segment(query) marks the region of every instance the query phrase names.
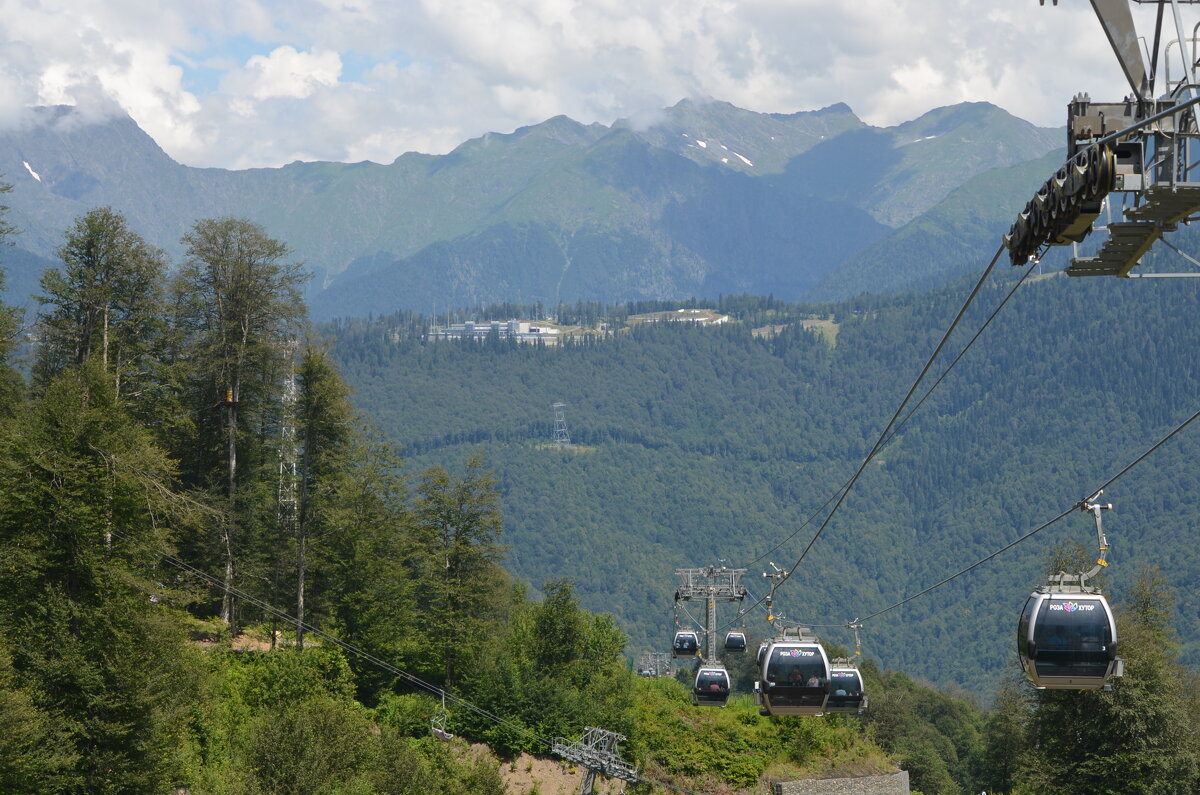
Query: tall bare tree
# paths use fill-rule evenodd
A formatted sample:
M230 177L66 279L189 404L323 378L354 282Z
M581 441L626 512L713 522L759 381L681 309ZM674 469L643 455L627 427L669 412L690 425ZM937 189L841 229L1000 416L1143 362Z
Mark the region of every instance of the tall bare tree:
M115 396L142 388L151 367L155 342L162 337L162 283L166 267L165 253L147 243L127 225L125 218L110 207L101 207L76 219L58 253L63 267L45 271L40 282L44 293L37 298L44 305L39 317L40 345L34 376L43 384L67 366L78 366L94 357L113 380Z
M306 278L300 263L287 261L288 246L268 236L262 226L242 218L201 219L183 239L187 258L173 283L176 328L179 335L179 359L187 382L198 403L214 409L202 416L215 418L224 441L223 463L208 462L223 471L228 511L220 537L224 562L224 580L229 587L234 583L235 543L239 528L238 481L239 434L253 439L261 424L254 424L280 405L283 367L306 318L300 290ZM234 624L233 600L227 590L221 604L220 617L230 625Z
M7 219L7 214L10 208L6 205L0 204L0 244L11 244L7 239L8 236L17 232L17 230ZM0 177L0 194L10 193L12 189L11 184L4 182Z

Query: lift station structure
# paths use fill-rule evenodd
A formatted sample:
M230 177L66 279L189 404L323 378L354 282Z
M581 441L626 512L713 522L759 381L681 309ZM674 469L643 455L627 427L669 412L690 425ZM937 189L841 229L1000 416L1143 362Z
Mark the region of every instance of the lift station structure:
M1200 88L1196 78L1200 40L1200 23L1188 32L1181 17L1181 6L1195 7L1197 0L1090 0L1131 91L1122 100L1093 101L1087 93L1078 93L1067 106L1067 162L1040 187L1016 218L1004 240L1013 265L1021 266L1040 258L1051 246L1072 244L1074 248L1066 273L1071 276L1164 277L1199 277L1200 271L1132 273L1157 240L1195 266L1200 262L1162 237L1200 216L1200 168L1196 106L1200 101ZM1156 6L1154 29L1150 39L1137 34L1132 7ZM1094 231L1107 235L1096 252L1082 256L1077 245Z

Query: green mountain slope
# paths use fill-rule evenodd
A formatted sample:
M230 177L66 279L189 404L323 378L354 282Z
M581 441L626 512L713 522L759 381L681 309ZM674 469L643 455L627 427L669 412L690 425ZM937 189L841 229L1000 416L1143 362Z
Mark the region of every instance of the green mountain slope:
M1065 151L1057 149L1040 158L1011 167L993 170L970 179L933 207L892 234L865 247L848 258L807 295L813 298L838 301L862 293L888 293L909 290L928 290L981 268L1001 244L1003 234L1008 232L1013 220L1040 184L1061 165ZM1062 249L1057 249L1047 263L1062 261Z
M726 562L750 567L752 593L763 595L757 572L796 561L818 525L805 523L853 472L909 385L966 291L955 289L912 298L832 306L840 324L834 348L825 337L793 327L770 340L753 338L746 328L641 327L615 340L565 349L395 342L380 330L355 332L343 326L336 352L361 406L405 449L412 466L459 462L481 449L503 485L511 569L535 585L552 577L571 576L589 609L612 611L633 639L631 648L666 648L676 567ZM981 341L872 466L782 591L780 608L789 618L828 626L828 637L844 644L850 638L835 625L884 609L974 562L1072 505L1194 409L1200 373L1195 367L1197 289L1187 284L1070 280L1059 277L1026 285ZM987 687L1014 659L1011 631L1025 596L1040 580L1048 548L1063 541L1094 544L1089 519L1078 513L952 584L868 623L864 640L880 663L938 682ZM1200 572L1200 556L1188 550L1189 512L1183 509L1199 486L1185 462L1200 452L1194 434L1185 434L1108 490L1118 509L1107 522L1114 564L1106 575L1117 598L1140 564L1160 564L1176 583L1192 582ZM1179 613L1185 652L1194 663L1200 646L1195 596L1184 594ZM573 447L550 445L550 402L565 401ZM1009 286L1000 283L986 290L966 323L977 325ZM750 621L752 633L766 630L760 614Z

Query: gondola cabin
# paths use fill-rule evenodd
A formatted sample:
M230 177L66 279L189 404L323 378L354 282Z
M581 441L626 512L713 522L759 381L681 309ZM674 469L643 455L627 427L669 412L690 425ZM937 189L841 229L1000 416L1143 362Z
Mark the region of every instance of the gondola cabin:
M828 696L825 707L825 712L848 714L861 714L868 704L861 674L856 668L832 666L830 670Z
M745 633L738 631L729 631L725 637L724 648L726 652L740 654L746 651L747 645Z
M1060 589L1042 588L1031 594L1022 612L1018 626L1018 650L1023 670L1038 689L1104 689L1112 678L1123 674L1123 663L1117 656L1117 636L1114 618L1106 599L1096 591L1064 592Z
M699 647L698 636L696 632L688 630L676 631L674 637L672 651L672 655L677 658L686 657L694 657L698 655Z
M769 642L763 654L760 672L761 678L755 685L756 699L763 715L819 715L823 713L829 692L830 667L824 648L816 640L776 639Z
M730 692L730 678L726 669L721 666L706 666L700 668L697 673L692 693L693 704L707 706L725 706Z

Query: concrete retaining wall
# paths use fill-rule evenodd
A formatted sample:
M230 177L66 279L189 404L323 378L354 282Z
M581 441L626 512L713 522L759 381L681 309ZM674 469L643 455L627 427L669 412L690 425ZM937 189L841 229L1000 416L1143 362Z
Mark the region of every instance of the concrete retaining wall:
M832 779L810 779L774 784L773 795L910 795L908 772L902 771L891 775Z

